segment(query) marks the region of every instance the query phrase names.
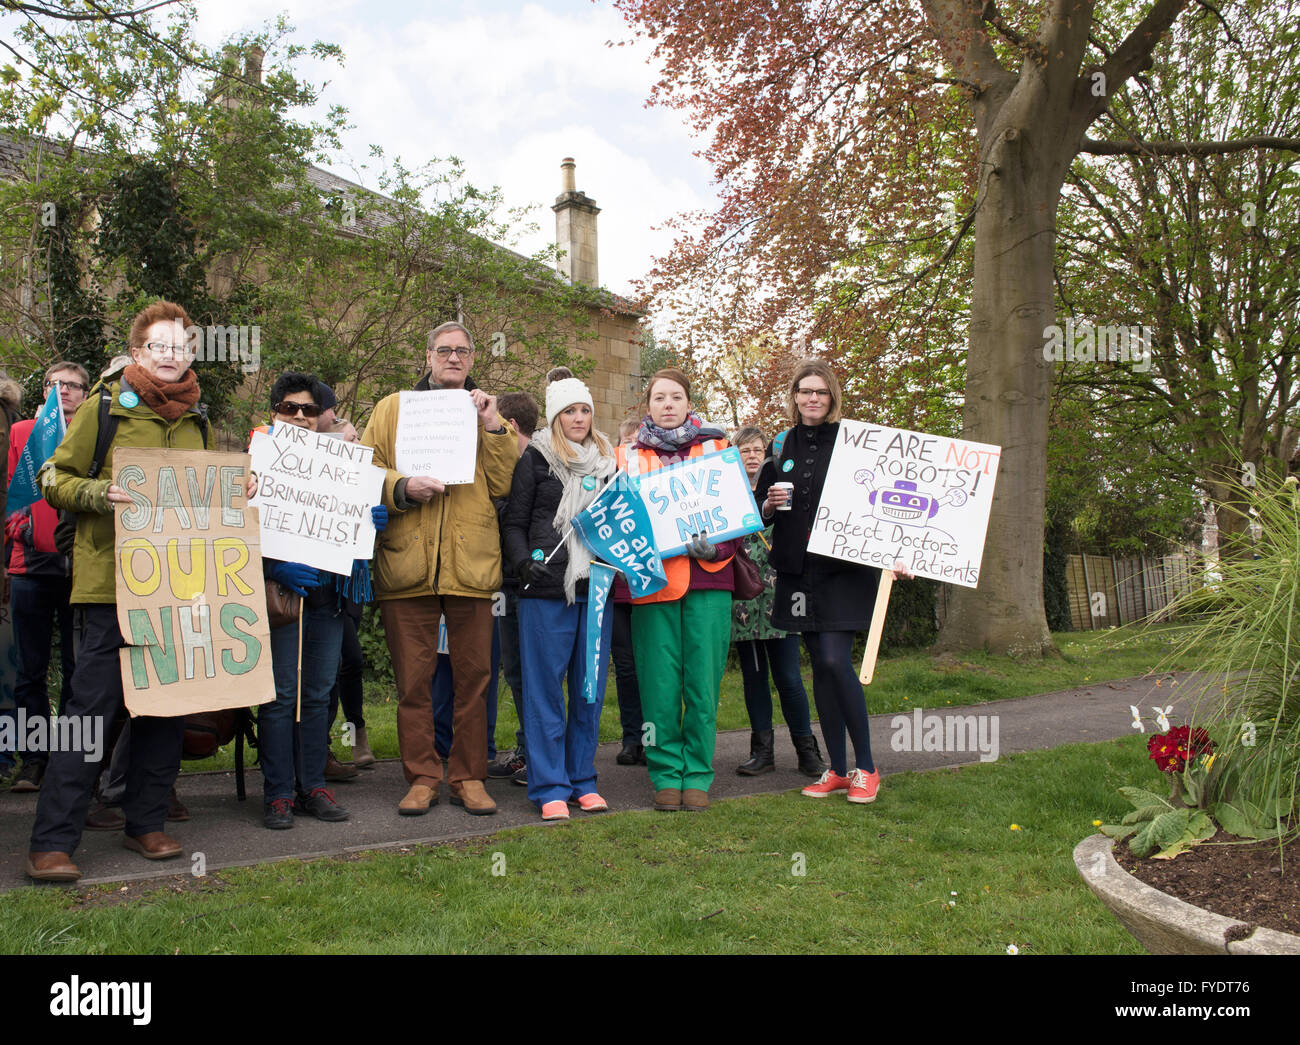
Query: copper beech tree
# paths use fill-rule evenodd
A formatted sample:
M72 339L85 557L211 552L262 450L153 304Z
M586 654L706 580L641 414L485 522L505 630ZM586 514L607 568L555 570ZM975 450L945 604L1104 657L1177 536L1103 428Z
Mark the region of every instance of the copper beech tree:
M1243 149L1300 149L1300 138L1256 138L1234 141L1166 141L1158 129L1098 124L1114 95L1150 66L1153 53L1180 17L1222 19L1234 0L1058 0L1000 5L991 0L612 0L637 33L654 41L662 73L650 101L683 110L709 143L704 152L718 179L721 205L661 259L647 287L656 303L679 317L675 345L734 342L765 329L812 332L841 368L849 402L865 403L864 381L880 392L924 385L926 366L966 349L961 435L1003 448L978 589L954 588L939 647L1038 656L1053 649L1044 611L1042 576L1047 431L1053 364L1044 360L1044 330L1055 323L1053 272L1058 204L1065 178L1079 155L1206 155ZM966 269L945 291L937 286L923 320L880 325L902 289L934 282L953 261ZM943 230L946 248L908 216L942 207L960 201ZM1233 37L1224 25L1225 61Z

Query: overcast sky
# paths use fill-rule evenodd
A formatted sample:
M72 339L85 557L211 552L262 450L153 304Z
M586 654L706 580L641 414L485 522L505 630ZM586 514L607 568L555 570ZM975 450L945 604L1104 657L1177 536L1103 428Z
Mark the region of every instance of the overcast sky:
M599 205L599 273L602 284L622 294L672 242L669 234L651 230L679 211L710 206L714 199L707 165L691 153L701 145L691 138L679 113L643 105L655 77L645 44L608 48L607 41L631 40L624 22L605 0L489 0L424 2L324 0L198 0L200 35L211 45L232 33L257 27L282 9L296 28L294 39L304 45L319 40L340 45L347 59L342 67L303 60L298 69L310 80L330 79L321 101L346 107L354 128L345 135L345 154L328 167L338 174L374 187L373 175L353 167L367 162L371 142L412 169L435 157L457 156L465 163L468 180L478 186L500 185L509 205L543 204L533 215L539 234L515 246L528 254L554 240L554 215L549 209L560 189L560 160L575 157L577 185Z

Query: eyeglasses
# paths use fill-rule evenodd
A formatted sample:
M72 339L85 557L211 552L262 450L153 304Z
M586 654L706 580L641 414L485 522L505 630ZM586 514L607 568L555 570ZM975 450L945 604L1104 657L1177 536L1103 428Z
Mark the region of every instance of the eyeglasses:
M799 387L795 389L797 395L807 397L830 398L832 394L829 389L816 389Z
M69 389L78 391L84 394L88 391L88 386L80 382L48 380L44 382L44 389L50 389L57 383L61 389Z
M187 345L173 345L162 342L148 342L143 347L155 357L161 357L168 354L178 359L189 359L191 354Z
M467 346L441 346L434 349L434 352L442 359L447 359L454 354L461 358L468 358L473 355L474 349Z
M312 403L298 403L283 401L274 405L273 409L276 414L288 417L294 416L300 412L305 418L315 418L320 416L323 411L321 407Z

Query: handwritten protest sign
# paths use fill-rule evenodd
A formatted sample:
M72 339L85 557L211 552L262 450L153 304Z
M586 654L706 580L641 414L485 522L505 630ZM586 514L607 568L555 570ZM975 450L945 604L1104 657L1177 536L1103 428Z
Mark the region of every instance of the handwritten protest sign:
M1001 450L998 446L845 420L840 425L808 546L808 551L886 570L900 560L912 574L973 588L977 586L984 542Z
M693 458L632 477L649 514L659 554L665 558L681 554L694 535L701 534L714 543L762 530L763 526L738 449L730 447L721 451ZM633 466L634 454L629 460L629 475Z
M120 653L125 702L132 715L172 716L265 703L275 698L257 511L244 502L250 458L241 454L117 447L114 453L115 483L128 493L133 503L117 512L115 548L117 619L127 645Z
M287 424L276 424L270 433L257 433L249 450L258 482L253 502L260 512L262 554L270 558L301 563L346 576L352 572L353 560L372 558L375 534L370 509L381 501L384 471L372 465L373 448Z
M468 392L462 389L426 391L401 391L395 445L395 468L407 476L430 476L450 485L472 483L475 475L478 429L477 413Z

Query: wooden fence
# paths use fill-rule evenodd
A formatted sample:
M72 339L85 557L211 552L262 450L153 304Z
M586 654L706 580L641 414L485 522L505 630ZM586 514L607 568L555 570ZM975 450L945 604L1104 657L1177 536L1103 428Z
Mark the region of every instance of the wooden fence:
M1091 630L1115 626L1146 618L1158 619L1172 601L1192 588L1196 581L1191 557L1184 553L1162 556L1111 557L1096 555L1071 555L1068 559L1066 575L1072 627L1076 630Z

